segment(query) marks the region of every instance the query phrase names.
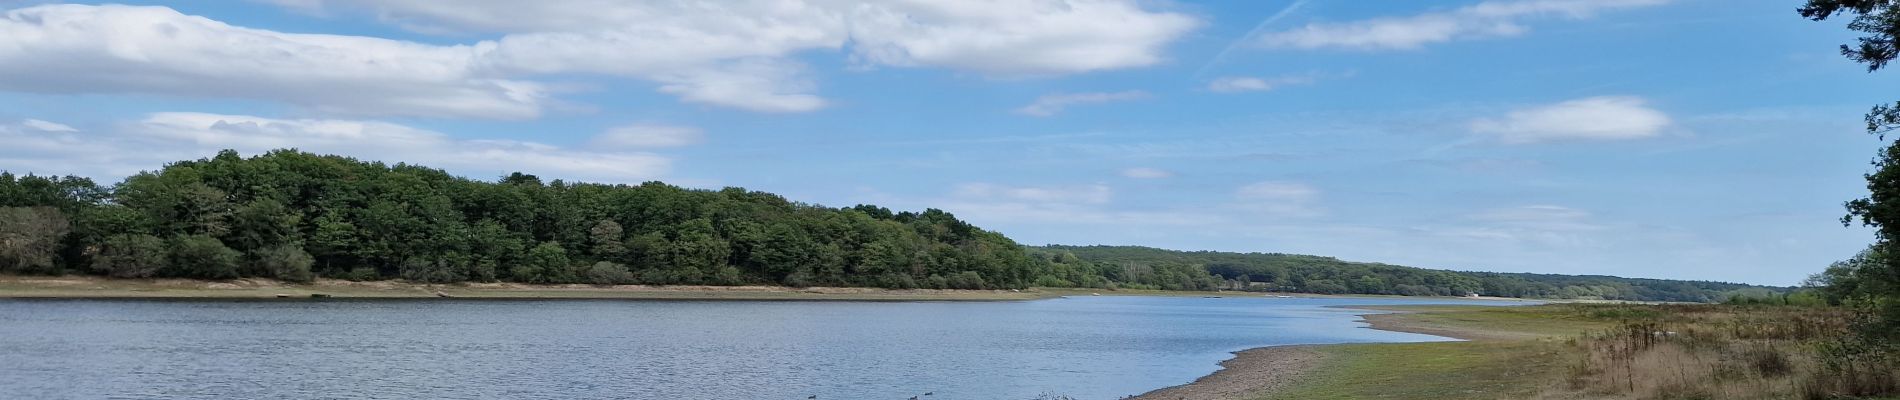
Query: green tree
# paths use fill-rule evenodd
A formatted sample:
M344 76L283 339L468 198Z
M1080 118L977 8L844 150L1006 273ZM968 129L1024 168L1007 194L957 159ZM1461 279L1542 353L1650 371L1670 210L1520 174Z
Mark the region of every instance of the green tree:
M1867 298L1863 307L1878 315L1878 323L1866 331L1890 339L1900 339L1900 259L1883 255L1900 253L1900 184L1900 142L1890 143L1873 161L1874 171L1865 175L1869 192L1867 196L1847 202L1848 215L1841 220L1845 224L1857 222L1876 229L1876 240L1869 252L1884 256L1857 257L1860 261L1836 265L1822 276L1827 281L1856 287L1829 290L1836 293L1860 293ZM1839 15L1855 15L1847 28L1862 34L1855 45L1840 45L1842 54L1852 60L1865 64L1869 72L1879 71L1900 54L1900 4L1892 0L1811 0L1797 11L1804 17L1819 21ZM1866 131L1884 140L1884 135L1900 127L1900 102L1890 105L1875 105L1865 117ZM1835 267L1852 270L1838 272Z
M50 207L0 207L0 271L27 273L53 273L58 271L55 261L60 242L71 230L70 222L58 209Z
M108 237L99 247L98 254L93 258L91 267L96 272L119 278L144 278L151 277L165 269L169 263L167 251L163 239L147 234L121 234Z
M171 249L169 266L171 270L167 275L181 277L205 279L230 279L239 277L238 270L241 254L227 246L214 237L203 235L186 235L173 238L170 245Z
M316 260L300 246L289 244L283 244L254 251L252 257L253 261L261 272L266 276L287 282L304 283L311 282L314 278L311 268Z

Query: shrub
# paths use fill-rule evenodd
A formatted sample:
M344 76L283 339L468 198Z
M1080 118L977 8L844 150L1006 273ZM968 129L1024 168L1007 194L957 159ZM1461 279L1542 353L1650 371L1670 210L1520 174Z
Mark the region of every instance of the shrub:
M381 280L381 274L375 268L367 267L358 267L351 270L341 278L348 280L360 282L363 281L372 281Z
M238 277L238 267L241 257L240 253L226 246L216 238L202 235L188 235L173 238L171 246L170 263L171 271L168 275L183 277L206 279L229 279Z
M255 251L253 255L257 267L264 275L287 282L306 283L311 282L314 278L310 268L315 262L313 257L297 245L282 245Z
M1743 357L1752 369L1762 376L1767 377L1777 377L1786 375L1793 371L1793 364L1785 354L1773 348L1765 347L1754 347L1744 352Z
M623 265L611 262L602 261L594 264L586 269L584 276L588 282L599 285L610 285L631 283L635 280L633 274Z
M59 269L55 263L56 255L61 239L71 231L70 222L59 210L49 207L0 207L0 271L31 273L57 273Z
M458 264L459 259L455 257L417 257L405 261L398 272L403 279L416 282L431 283L448 283L464 281L466 277L463 273L463 268Z
M147 278L156 274L168 265L167 253L164 241L158 237L144 234L123 234L109 237L102 242L98 252L92 260L91 268L96 272L119 278Z

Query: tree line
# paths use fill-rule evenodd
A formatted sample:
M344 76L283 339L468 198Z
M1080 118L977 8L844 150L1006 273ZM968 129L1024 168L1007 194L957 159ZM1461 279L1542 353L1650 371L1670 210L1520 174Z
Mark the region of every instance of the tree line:
M1689 301L1709 301L1737 285L1696 282L1439 271L1301 255L1180 252L1134 247L1025 247L1000 234L978 228L944 211L898 212L872 205L835 208L790 201L774 194L735 188L716 190L687 189L658 182L628 185L565 182L516 173L489 182L458 177L433 168L282 150L246 158L229 149L209 158L176 162L105 187L83 177L0 174L0 272L23 274L87 273L124 278L167 277L205 279L259 277L306 283L319 277L355 280L401 279L429 283L479 282L832 286L958 289L1016 289L1030 286L1178 290L1246 289L1335 294L1451 295Z
M1241 253L1202 251L1179 251L1133 246L1046 246L1037 248L1031 253L1047 258L1080 260L1097 265L1115 267L1107 271L1149 268L1164 270L1196 265L1219 280L1216 285L1227 289L1328 294L1365 294L1423 296L1463 296L1471 294L1504 297L1696 302L1721 301L1736 294L1767 295L1787 292L1786 288L1715 282L1542 274L1446 271L1375 263L1350 262L1323 256L1269 253Z

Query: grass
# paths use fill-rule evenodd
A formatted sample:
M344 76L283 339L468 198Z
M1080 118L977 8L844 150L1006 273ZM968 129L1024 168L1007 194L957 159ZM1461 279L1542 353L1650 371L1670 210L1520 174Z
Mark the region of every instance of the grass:
M1695 305L1611 305L1555 304L1523 307L1411 306L1377 308L1408 313L1367 316L1375 327L1475 339L1465 342L1336 345L1319 348L1330 356L1305 382L1266 399L1795 399L1891 398L1900 392L1900 374L1892 357L1838 357L1822 351L1850 336L1846 311L1828 308Z

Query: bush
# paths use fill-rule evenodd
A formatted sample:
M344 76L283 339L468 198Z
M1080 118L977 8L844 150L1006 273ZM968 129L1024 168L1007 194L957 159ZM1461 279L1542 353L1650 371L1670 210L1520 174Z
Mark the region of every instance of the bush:
M948 278L946 282L950 288L959 289L986 289L988 286L983 279L980 274L973 271L963 271Z
M610 285L631 283L635 280L633 274L623 265L611 262L603 261L594 264L586 269L584 273L586 280L591 283L599 285Z
M171 271L168 275L183 277L205 279L229 279L239 277L238 268L241 256L239 252L226 246L216 238L200 235L189 235L172 238L170 262Z
M457 258L449 257L417 257L405 261L398 272L403 279L416 282L429 283L449 283L465 281L466 277L462 272L462 267L458 265Z
M351 270L341 278L348 280L360 282L365 281L374 281L383 279L377 269L369 267L358 267Z
M98 254L93 257L91 268L96 272L119 278L147 278L156 274L168 265L167 254L164 241L156 236L142 234L123 234L109 237L101 243Z
M311 271L311 267L314 263L314 258L297 245L282 245L255 251L253 255L257 268L265 275L282 281L300 283L307 283L312 281L314 277Z
M49 207L0 207L0 271L28 273L58 273L60 268L55 264L57 251L60 242L71 230L70 222L59 210Z

